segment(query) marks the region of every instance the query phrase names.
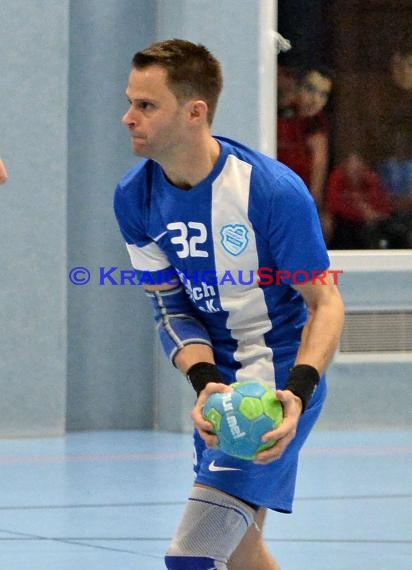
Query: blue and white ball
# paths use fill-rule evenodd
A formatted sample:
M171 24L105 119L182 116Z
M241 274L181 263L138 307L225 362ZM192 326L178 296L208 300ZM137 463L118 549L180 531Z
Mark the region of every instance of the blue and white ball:
M229 455L248 460L253 460L258 452L273 446L276 442L272 440L263 444L261 440L262 435L278 427L283 419L283 408L272 388L260 382L254 381L232 383L233 392L215 393L208 398L203 410L203 417L213 425L213 432L218 436L218 448Z

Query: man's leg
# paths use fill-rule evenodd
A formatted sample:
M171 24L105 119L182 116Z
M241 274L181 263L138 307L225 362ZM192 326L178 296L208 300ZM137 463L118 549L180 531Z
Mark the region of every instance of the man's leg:
M260 508L255 517L255 523L250 526L240 543L230 558L228 564L228 570L281 570L270 554L262 538L262 530L266 513L266 508Z
M237 498L210 487L194 485L179 526L167 552L165 559L166 567L170 570L227 570L227 562L249 528L253 524L256 511L251 507Z

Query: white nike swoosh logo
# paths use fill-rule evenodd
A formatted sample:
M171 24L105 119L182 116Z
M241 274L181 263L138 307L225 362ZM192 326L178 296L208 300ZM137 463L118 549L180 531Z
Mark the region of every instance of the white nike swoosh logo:
M163 232L154 238L153 238L156 243L161 237L163 237L166 233L167 235L167 231L165 231Z
M227 471L240 471L243 469L220 466L215 465L215 460L214 460L209 464L208 469L208 470L212 472Z

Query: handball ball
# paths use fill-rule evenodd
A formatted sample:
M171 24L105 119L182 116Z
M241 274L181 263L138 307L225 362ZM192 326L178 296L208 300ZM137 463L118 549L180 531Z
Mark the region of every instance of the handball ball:
M276 442L271 440L265 443L261 441L262 435L278 427L283 418L283 410L282 405L276 397L274 389L260 382L254 381L232 383L233 392L215 393L209 396L203 409L203 417L213 425L213 432L218 438L218 448L226 454L239 458L249 460L254 459L258 452L273 446Z

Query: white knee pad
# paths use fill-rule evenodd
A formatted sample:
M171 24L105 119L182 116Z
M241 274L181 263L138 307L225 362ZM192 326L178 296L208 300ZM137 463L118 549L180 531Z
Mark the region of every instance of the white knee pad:
M216 561L216 568L226 568L226 563L254 520L255 510L236 498L209 487L194 487L191 494L180 524L167 552L167 557L206 557Z

